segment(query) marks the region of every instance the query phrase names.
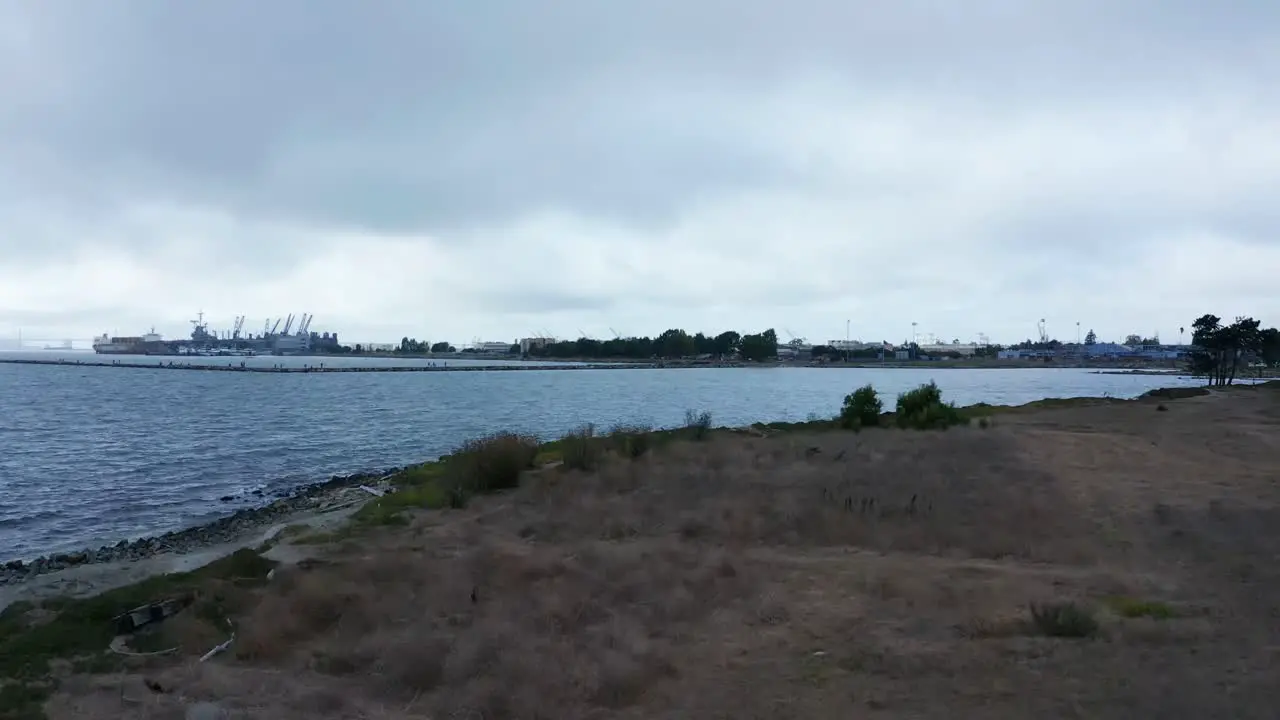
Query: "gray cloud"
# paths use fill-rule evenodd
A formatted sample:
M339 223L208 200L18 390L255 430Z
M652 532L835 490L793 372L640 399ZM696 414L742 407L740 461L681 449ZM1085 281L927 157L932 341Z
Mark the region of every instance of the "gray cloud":
M399 0L368 6L333 0L175 4L146 0L94 6L58 0L17 8L26 15L52 85L40 102L3 109L10 143L42 148L86 179L61 186L79 200L86 184L140 186L153 195L222 202L250 212L384 229L442 229L509 218L543 207L560 207L643 225L667 221L697 192L799 183L771 158L741 142L711 100L699 107L698 91L750 94L784 81L795 72L824 71L870 91L916 95L923 92L1011 102L1068 103L1080 98L1135 98L1173 88L1202 86L1208 73L1257 58L1279 12L1257 2L1207 16L1191 2L1063 3L979 2L951 8L921 1L896 3L655 2L640 4L572 2L423 3ZM682 104L664 104L663 88L685 93Z
M746 297L740 278L777 285L755 294L785 312L843 313L858 293L839 277L849 267L872 266L879 294L918 282L968 295L984 288L1019 296L1087 294L1157 264L1163 245L1196 234L1228 236L1269 249L1280 235L1280 218L1266 194L1280 178L1273 79L1280 75L1280 7L1264 2L1234 2L1210 12L1192 0L901 2L713 0L606 3L577 0L458 2L299 0L181 3L146 0L0 2L0 262L26 268L59 263L90 250L259 287L323 252L335 235L396 234L421 242L476 247L435 281L459 289L525 239L516 228L539 213L562 214L617 233L581 232L572 242L620 254L610 243L648 244L671 256L697 249L699 257L645 272L643 283L628 283L627 262L613 262L610 277L587 280L583 268L554 267L534 286L478 287L460 305L490 313L631 313L635 307L670 308L673 317L715 297ZM165 293L196 292L194 285L167 281ZM770 200L805 195L810 205ZM438 260L423 250L423 275Z

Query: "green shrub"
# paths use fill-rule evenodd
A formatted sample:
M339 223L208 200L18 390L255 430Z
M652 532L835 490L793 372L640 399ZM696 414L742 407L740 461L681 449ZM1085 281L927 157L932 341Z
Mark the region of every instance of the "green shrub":
M1041 605L1032 604L1029 608L1033 625L1041 634L1051 637L1070 638L1084 638L1094 636L1099 631L1099 624L1090 610L1070 602L1065 603L1052 603Z
M712 414L708 411L704 411L700 413L693 410L687 410L685 418L685 428L690 431L691 437L695 440L701 441L706 439L710 434L712 426Z
M595 435L594 425L588 424L566 435L560 442L563 465L568 468L582 470L592 470L597 466L603 450L599 440Z
M874 427L879 425L883 405L872 385L869 384L859 388L845 397L840 416L841 427L856 430L866 427Z
M1126 597L1114 597L1108 599L1107 603L1117 615L1128 618L1146 617L1159 620L1171 619L1176 616L1174 610L1166 604L1156 601L1147 601Z
M952 403L943 403L941 392L935 382L931 381L926 384L898 396L896 411L896 423L900 428L921 430L934 429L945 429L951 426L965 424L966 420L960 410Z
M645 426L636 425L630 426L620 425L615 427L611 430L609 437L616 451L622 456L634 459L643 455L649 450L652 443L652 428Z
M368 525L403 525L409 521L401 512L412 509L440 509L450 505L450 493L439 481L432 480L416 485L411 485L371 500L364 505L352 516L357 523Z
M443 471L443 464L439 462L428 462L421 464L405 467L390 478L391 483L398 488L404 488L429 484L439 479Z
M471 495L488 493L518 487L521 474L532 467L538 452L539 442L535 437L514 433L497 433L467 441L447 459L446 471L447 481L445 488L451 495L450 506L456 506Z

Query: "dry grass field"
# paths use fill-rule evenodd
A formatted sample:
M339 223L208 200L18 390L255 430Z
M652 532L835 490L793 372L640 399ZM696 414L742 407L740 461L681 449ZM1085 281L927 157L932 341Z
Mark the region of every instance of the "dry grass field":
M529 473L518 490L477 499L464 509L416 512L406 525L380 527L326 544L301 545L315 560L279 568L257 589L232 589L236 638L227 653L202 664L195 659L226 636L180 613L162 631L179 653L131 662L122 672L67 674L45 710L49 718L185 718L197 701L211 701L226 718L548 718L1095 718L1276 718L1280 697L1280 391L1264 387L1169 401L1141 401L997 415L989 426L926 432L892 430L752 435L715 432L707 441L665 444L634 460L610 456L591 472L553 468Z

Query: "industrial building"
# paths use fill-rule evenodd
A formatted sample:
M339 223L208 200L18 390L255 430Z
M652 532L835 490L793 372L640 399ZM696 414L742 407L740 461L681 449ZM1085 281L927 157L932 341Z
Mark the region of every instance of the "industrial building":
M556 339L552 337L527 337L519 340L518 344L522 355L528 355L531 349L541 349L556 343Z
M513 346L520 343L496 341L482 341L474 343L471 349L475 352L481 353L498 354L509 354Z
M154 331L138 336L110 336L105 334L93 340L93 350L101 354L186 355L255 355L259 354L292 355L334 351L340 346L337 333L320 333L309 330L314 316L304 313L266 321L261 335L244 333L245 316L237 316L230 331L211 331L202 311L190 322L193 328L189 338L182 340L164 340L162 336Z
M954 342L949 344L945 343L941 343L921 344L917 346L919 353L927 355L938 355L957 354L966 357L970 357L976 354L980 346L974 343L964 343Z

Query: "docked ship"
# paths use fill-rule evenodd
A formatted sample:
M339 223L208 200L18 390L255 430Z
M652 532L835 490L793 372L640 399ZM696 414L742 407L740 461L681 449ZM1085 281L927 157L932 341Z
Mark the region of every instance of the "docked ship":
M244 333L245 316L238 316L231 331L211 332L201 311L191 322L192 328L189 339L179 340L165 340L153 329L144 335L122 337L105 334L94 338L92 346L94 351L100 354L169 355L220 357L250 357L258 355L302 355L315 352L324 353L337 351L340 347L337 333L320 333L309 330L313 316L305 313L276 319L274 325L268 318L260 335Z
M97 354L155 354L168 352L161 336L152 327L151 331L140 336L110 336L106 334L94 338L92 348Z

